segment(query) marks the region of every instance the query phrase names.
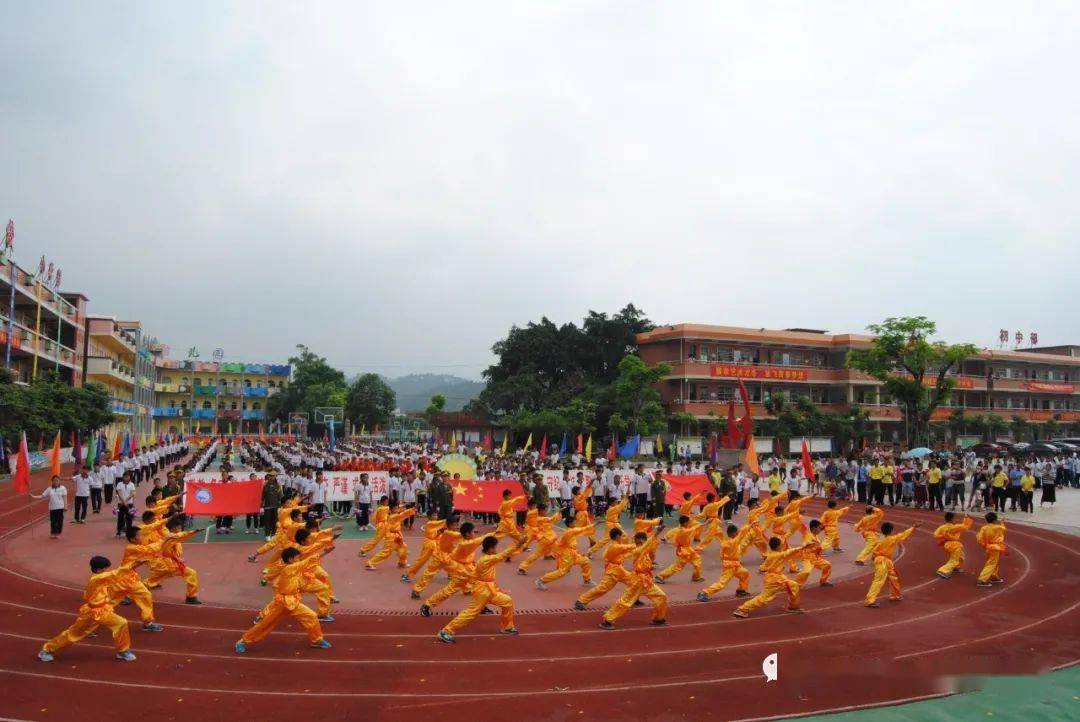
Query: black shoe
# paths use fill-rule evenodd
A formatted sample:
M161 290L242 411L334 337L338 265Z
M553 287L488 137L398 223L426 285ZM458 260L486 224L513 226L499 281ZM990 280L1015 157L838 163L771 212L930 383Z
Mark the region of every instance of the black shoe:
M634 607L638 607L645 606L645 603L640 599L636 599L633 605Z
M189 605L200 605L203 603L196 597L185 597L185 603Z
M668 624L667 619L655 619L650 623L656 626L667 626Z
M421 596L419 592L418 592L414 590L410 592L410 598L415 599L420 599Z
M609 630L613 630L615 627L613 623L605 620L598 625L602 629Z
M575 610L579 611L583 611L586 609L586 605L579 600L576 600L573 606Z
M431 610L430 606L426 604L422 604L420 608L420 614L425 617L431 617Z

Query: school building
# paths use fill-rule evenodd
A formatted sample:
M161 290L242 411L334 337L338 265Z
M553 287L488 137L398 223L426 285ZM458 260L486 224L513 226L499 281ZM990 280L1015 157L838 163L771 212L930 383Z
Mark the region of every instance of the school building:
M886 395L880 382L844 365L849 350L870 346L871 336L856 334L835 334L809 329L772 330L693 324L662 326L637 336L640 357L648 364L669 363L673 370L658 386L668 413L689 413L699 418L726 418L729 399L739 400L738 379L742 379L747 389L755 418L771 418L764 405L772 397L807 397L825 411L842 412L856 404L868 412L886 440L899 431L900 411ZM933 420L944 421L956 407L964 409L967 415L1019 416L1037 424L1054 418L1063 428L1080 423L1080 346L1061 346L1013 351L986 349L962 362L954 374L956 388L948 404L936 410Z

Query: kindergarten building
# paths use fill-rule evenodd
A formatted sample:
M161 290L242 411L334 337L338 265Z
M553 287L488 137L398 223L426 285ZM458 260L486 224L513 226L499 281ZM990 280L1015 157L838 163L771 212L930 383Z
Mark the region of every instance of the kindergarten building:
M888 399L879 381L844 365L849 350L868 347L872 336L834 333L807 329L772 330L693 324L660 326L637 336L640 357L651 366L664 361L673 369L658 385L666 411L670 413L689 413L698 418L726 417L728 400L739 400L738 382L741 378L747 388L755 418L771 418L763 404L773 397L807 397L825 411L844 412L857 403L881 429L883 439L899 438L900 409ZM970 415L995 415L1010 419L1015 415L1037 424L1054 418L1063 428L1076 426L1080 420L1080 356L1075 345L1017 351L985 349L962 362L954 374L956 389L947 404L935 411L934 420L943 421L958 407Z

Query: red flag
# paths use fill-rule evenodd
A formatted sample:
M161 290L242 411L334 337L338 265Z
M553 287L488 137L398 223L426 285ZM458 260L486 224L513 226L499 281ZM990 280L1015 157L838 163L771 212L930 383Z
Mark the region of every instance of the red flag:
M112 459L115 460L119 459L121 455L121 434L117 433L112 454Z
M19 450L17 456L17 463L14 480L14 489L17 494L29 494L30 490L30 463L26 436L25 431L22 433Z
M748 393L741 377L738 381L740 394L743 402L744 416L740 419L741 427L741 434L744 440L748 440L752 438L753 434L753 420L751 407Z
M615 435L613 435L610 448L607 456L609 461L614 462L617 456L617 444Z
M189 515L204 516L224 516L257 513L261 505L261 495L263 483L261 480L224 483L190 480L185 483L184 513Z
M492 431L489 427L485 433L482 444L483 451L486 453L491 453L493 449L493 440Z
M715 489L704 474L690 475L675 475L661 474L662 478L668 483L668 488L665 494L665 504L676 506L681 505L685 500L683 496L684 492L690 492L692 496L701 493L716 493Z
M58 431L54 439L53 445L50 454L50 476L59 476L61 471L60 448L61 441L60 436L60 432Z
M576 439L576 453L580 455L583 453L583 434L579 433Z
M525 495L519 481L515 480L489 480L485 481L467 480L454 480L452 484L453 498L453 507L455 511L485 512L490 513L497 512L502 501L503 491L509 489L513 497ZM526 500L520 500L515 506L515 510L523 512L526 508Z
M815 477L814 469L808 445L805 437L802 441L802 465L804 473L807 479L813 481Z
M539 459L543 460L547 457L548 443L548 437L546 433L545 433L542 439L540 448Z
M717 456L716 449L717 443L717 439L715 434L710 434L708 438L708 456L711 463L715 463Z

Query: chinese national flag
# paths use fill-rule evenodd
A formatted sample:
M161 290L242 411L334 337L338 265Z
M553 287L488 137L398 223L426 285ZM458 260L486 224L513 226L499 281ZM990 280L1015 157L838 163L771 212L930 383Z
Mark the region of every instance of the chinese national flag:
M17 466L15 471L14 484L14 489L17 494L29 494L30 488L30 461L29 457L27 439L26 440L25 430L22 434L19 450L17 456Z
M455 511L485 512L490 513L497 512L502 501L503 491L509 489L512 496L522 496L524 493L520 483L516 480L471 481L461 480L456 480L452 482L453 500L453 507ZM515 504L515 511L524 511L527 507L524 499Z
M225 516L254 513L258 512L261 505L261 496L263 484L261 480L224 483L190 480L185 482L184 514L198 516Z
M665 494L665 504L679 506L685 501L683 496L684 492L690 492L692 496L701 493L716 493L716 489L712 485L704 474L692 475L673 475L663 474L662 478L668 483L668 488Z
M801 460L804 473L807 479L813 481L815 477L814 469L808 445L805 437L802 441L802 445Z

